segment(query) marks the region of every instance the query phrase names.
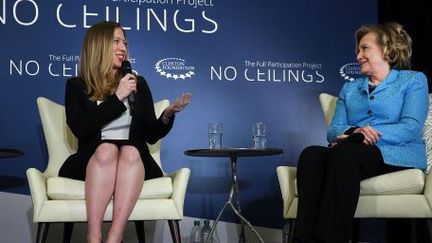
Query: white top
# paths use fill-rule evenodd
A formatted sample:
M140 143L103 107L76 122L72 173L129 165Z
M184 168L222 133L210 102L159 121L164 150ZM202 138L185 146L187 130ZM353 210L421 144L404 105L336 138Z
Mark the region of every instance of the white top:
M127 99L126 99L122 102L126 105L127 109L126 111L122 113L119 117L113 120L104 126L102 127L101 134L101 139L103 140L107 139L118 140L128 140L129 138L129 133L132 117L130 114L130 110L129 105L127 101ZM104 101L102 101L97 100L97 105L101 104Z

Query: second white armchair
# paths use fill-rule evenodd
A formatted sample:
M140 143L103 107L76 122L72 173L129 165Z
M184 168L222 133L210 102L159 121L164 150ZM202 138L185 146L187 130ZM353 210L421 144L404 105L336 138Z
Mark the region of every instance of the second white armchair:
M362 181L360 185L360 196L354 218L412 218L416 219L420 218L427 219L429 233L432 237L432 177L431 173L427 174L418 169L411 169L390 173L370 178ZM277 171L283 203L283 216L288 226L288 241L292 243L298 204L296 180L296 168L287 166L278 166ZM333 116L336 103L338 97L323 93L319 97L327 126L329 126ZM431 125L432 117L431 102L426 125ZM426 134L424 128L424 137L432 134ZM431 94L428 99L431 101Z

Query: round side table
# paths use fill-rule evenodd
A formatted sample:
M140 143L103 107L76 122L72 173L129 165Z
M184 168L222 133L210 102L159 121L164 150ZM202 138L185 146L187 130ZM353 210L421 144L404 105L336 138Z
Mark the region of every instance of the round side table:
M222 148L220 149L195 149L184 151L184 155L199 157L229 157L231 162L232 182L231 189L229 195L228 201L224 205L220 211L213 225L210 233L209 240L210 240L221 217L223 213L226 208L230 207L238 217L240 221L241 225L241 230L239 240L239 242L246 242L244 228L245 223L249 228L256 236L258 238L259 242L264 243L263 239L251 224L241 213L240 203L239 196L239 188L237 178L237 157L247 157L266 156L279 154L283 153L283 150L279 148L265 148L261 149L251 148Z

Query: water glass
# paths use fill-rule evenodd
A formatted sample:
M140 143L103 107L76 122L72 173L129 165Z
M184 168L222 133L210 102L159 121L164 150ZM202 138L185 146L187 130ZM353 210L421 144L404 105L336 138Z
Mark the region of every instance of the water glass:
M262 122L258 122L253 125L253 136L254 148L261 149L266 148L266 127L264 123Z
M222 146L222 138L223 124L221 123L210 123L208 127L209 144L209 148L212 149L220 149Z

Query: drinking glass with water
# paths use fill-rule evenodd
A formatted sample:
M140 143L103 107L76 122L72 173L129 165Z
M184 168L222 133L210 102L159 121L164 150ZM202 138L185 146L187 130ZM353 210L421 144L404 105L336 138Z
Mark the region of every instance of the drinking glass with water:
M262 122L258 122L253 125L253 136L254 148L261 149L266 148L266 127L264 123Z
M223 124L221 123L211 123L208 128L209 144L209 148L212 149L220 149L222 146L222 138Z

